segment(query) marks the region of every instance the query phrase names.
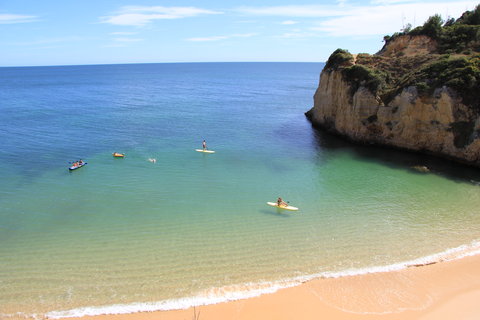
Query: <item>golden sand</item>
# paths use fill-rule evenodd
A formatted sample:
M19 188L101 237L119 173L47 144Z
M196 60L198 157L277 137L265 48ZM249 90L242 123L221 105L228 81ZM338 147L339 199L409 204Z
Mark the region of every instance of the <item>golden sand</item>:
M187 320L191 319L208 320L288 320L298 319L303 320L336 319L383 319L387 320L398 319L447 320L480 319L480 254L458 260L408 268L404 270L335 278L313 280L296 287L283 289L271 294L266 294L259 297L183 310L151 312L121 315L109 315L79 318L85 320Z

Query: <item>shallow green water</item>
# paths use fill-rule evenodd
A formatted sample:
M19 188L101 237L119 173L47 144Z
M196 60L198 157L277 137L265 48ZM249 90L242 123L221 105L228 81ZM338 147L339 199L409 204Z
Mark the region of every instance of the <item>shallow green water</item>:
M439 160L387 150L354 146L312 129L302 113L309 103L318 77L318 64L244 64L238 79L220 76L216 68L240 68L238 65L189 66L206 78L195 86L186 84L185 93L169 97L170 90L154 93L165 83L150 82L150 95L134 92L125 97L114 95L122 101L116 104L112 97L97 96L112 104L104 111L97 110L102 103L85 104L90 114L79 116L75 125L82 128L86 138L77 144L68 143L71 135L62 135L39 124L33 116L18 120L18 110L6 115L22 125L6 127L12 139L19 139L1 153L0 172L3 182L0 187L0 313L5 315L21 312L27 314L51 312L50 317L176 308L262 294L315 276L337 276L405 266L409 261L428 261L432 254L454 251L462 245L468 251L477 251L480 238L480 173ZM157 79L159 73L166 77L189 79L191 71L162 66L140 72L134 65L118 73ZM18 156L40 142L45 150L53 149L38 158L38 164ZM281 196L301 211L285 212L265 205ZM105 91L136 82L128 76L117 84L113 77L102 80ZM66 157L83 158L88 165L71 173L66 168ZM201 154L194 151L204 138L216 154ZM24 106L56 115L31 101L16 101L17 109ZM43 134L12 138L23 124L30 131L37 130ZM411 165L427 164L433 172L423 175L411 169ZM76 81L91 77L98 79L101 68L77 75ZM111 121L125 125L110 133L108 126ZM112 151L126 152L125 159L113 159ZM62 98L65 115L73 112ZM61 84L53 85L47 91L61 89ZM78 92L80 101L91 101ZM278 79L292 79L278 83Z

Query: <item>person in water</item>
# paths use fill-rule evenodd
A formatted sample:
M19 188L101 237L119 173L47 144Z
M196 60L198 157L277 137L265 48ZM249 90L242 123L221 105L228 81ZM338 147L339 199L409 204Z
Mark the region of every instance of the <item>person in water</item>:
M207 141L203 140L202 145L203 150L207 150L207 147L206 142Z
M285 203L281 197L278 197L277 202L277 206L282 207L286 207L288 204L286 202Z

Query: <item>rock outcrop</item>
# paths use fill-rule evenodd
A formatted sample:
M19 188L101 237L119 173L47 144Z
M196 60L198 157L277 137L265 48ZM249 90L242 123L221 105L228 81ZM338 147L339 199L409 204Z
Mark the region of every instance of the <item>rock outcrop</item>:
M361 143L382 145L433 154L480 167L480 94L479 79L474 76L470 88L459 86L450 69L444 72L451 78L442 78L443 74L432 74L436 66L441 64L445 69L459 64L451 59L464 59L461 61L480 61L478 53L472 58L472 54L458 54L453 58L439 51L436 41L423 35L402 34L389 41L381 51L374 56L364 55L352 56L347 51L339 50L333 53L321 74L319 86L314 96L314 107L306 113L314 125Z

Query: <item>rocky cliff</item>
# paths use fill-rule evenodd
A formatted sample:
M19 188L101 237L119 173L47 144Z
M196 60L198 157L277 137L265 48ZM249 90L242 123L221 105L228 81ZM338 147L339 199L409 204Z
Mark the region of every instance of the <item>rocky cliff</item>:
M353 56L346 51L339 49L331 55L320 77L320 82L315 94L313 108L306 113L314 125L362 143L372 143L434 154L480 167L480 55L478 50L480 41L480 23L464 24L465 14L460 18L442 26L436 20L437 34L433 36L424 30L432 18L427 21L424 26L385 38L386 44L377 55L358 54ZM462 33L469 32L468 41L461 46L455 44L450 37ZM472 13L480 16L480 6Z

